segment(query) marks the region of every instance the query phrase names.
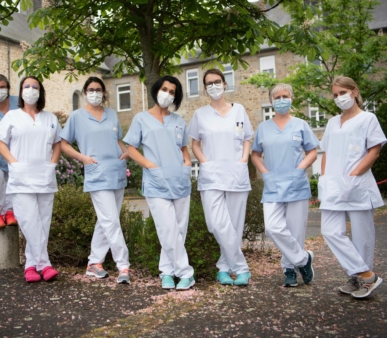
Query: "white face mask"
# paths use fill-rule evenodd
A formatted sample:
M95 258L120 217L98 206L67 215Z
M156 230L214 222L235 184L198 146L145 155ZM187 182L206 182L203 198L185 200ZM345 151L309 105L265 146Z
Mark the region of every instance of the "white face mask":
M103 99L103 93L101 92L99 93L95 91L93 92L87 92L87 100L91 105L95 106L99 106L101 103Z
M223 83L219 84L214 84L209 88L206 89L208 94L214 100L219 100L222 96L224 92L224 88Z
M3 102L8 96L8 89L6 88L1 88L0 91L0 102Z
M161 91L159 91L157 96L157 100L158 104L161 108L166 108L173 103L173 102L175 98L167 92Z
M351 108L354 104L355 100L352 98L351 97L349 93L347 93L347 94L339 96L336 98L334 100L338 108L342 109L343 110L347 110Z
M39 90L31 87L29 88L27 88L23 89L22 93L22 97L25 103L29 104L30 105L36 104L38 100L40 95Z

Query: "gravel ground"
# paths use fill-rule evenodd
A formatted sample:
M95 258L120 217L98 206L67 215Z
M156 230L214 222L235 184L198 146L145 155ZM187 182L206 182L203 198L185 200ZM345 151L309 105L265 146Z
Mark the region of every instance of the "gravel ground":
M25 284L21 268L0 271L0 337L179 337L183 336L194 337L387 337L387 280L366 300L355 300L350 296L337 293L336 287L346 281L346 276L320 236L307 239L306 248L314 251L316 259L314 266L316 278L310 285L304 285L300 279L297 288L286 288L282 287L283 277L279 265L280 253L268 242L266 252L250 251L247 256L253 277L248 287L242 288L230 286L225 287L215 283L198 282L194 288L186 292L164 291L160 288L160 281L135 270L131 271L131 285L119 285L115 283L116 273L112 271L113 276L103 280L90 279L84 276L84 271L78 270L61 269L60 278L50 283ZM375 270L383 279L387 279L387 216L385 210L376 215L377 247L375 261Z

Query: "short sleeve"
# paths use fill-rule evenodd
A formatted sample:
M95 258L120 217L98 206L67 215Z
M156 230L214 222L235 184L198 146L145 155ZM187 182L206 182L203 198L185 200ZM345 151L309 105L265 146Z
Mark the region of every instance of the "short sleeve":
M139 120L139 114L136 114L134 118L127 133L123 139L124 142L136 148L139 148L142 142L142 126Z
M249 118L245 110L244 111L244 122L245 120L244 131L245 135L244 137L244 141L248 141L249 140L253 137L254 133L254 131L249 119Z
M118 139L120 140L122 137L122 130L120 122L118 120Z
M187 146L189 142L188 135L188 131L186 126L184 123L184 129L183 140L182 144L183 146Z
M371 116L370 122L368 126L367 135L366 137L367 149L369 149L377 145L381 144L382 148L386 141L387 141L382 129L377 119L376 115L375 115L371 113L372 118Z
M9 114L8 114L4 116L0 123L0 141L1 141L8 145L10 140L11 128L11 122L9 116Z
M256 152L263 153L263 149L260 143L259 137L260 133L260 126L259 126L255 135L252 146L252 150Z
M76 137L76 114L73 113L68 119L65 126L61 131L59 135L61 138L65 140L71 144L75 141Z
M330 122L332 120L329 120L325 129L325 131L322 138L320 142L320 149L325 152L326 152L326 146L327 148L329 134Z
M303 123L303 147L304 151L308 151L314 149L319 145L319 141L308 124L304 121L302 121Z
M198 118L196 110L194 114L194 115L189 125L188 130L188 135L192 138L196 140L200 141L200 137L198 127Z

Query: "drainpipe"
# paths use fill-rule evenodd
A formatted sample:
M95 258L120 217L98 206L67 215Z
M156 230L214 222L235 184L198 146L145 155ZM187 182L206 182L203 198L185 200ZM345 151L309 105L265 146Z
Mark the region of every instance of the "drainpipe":
M142 111L145 111L145 99L144 101L145 95L145 89L144 84L145 83L141 82L142 86Z
M10 53L10 41L8 41L7 47L7 51L8 67L8 81L11 82L10 75L11 77L11 68Z

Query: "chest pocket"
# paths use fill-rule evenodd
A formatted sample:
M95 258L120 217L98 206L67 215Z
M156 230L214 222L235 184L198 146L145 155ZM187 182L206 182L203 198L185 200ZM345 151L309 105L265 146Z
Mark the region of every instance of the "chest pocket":
M175 130L175 137L176 145L180 148L182 147L183 139L183 135L184 131L182 126L176 125Z
M361 157L365 149L365 147L364 140L361 138L350 136L349 139L348 146L346 152L347 156L350 158L357 158Z
M295 148L301 148L303 145L303 139L301 133L297 132L293 132L295 133L292 133L292 138L291 143L292 141L292 146Z

